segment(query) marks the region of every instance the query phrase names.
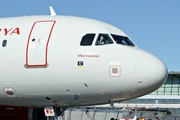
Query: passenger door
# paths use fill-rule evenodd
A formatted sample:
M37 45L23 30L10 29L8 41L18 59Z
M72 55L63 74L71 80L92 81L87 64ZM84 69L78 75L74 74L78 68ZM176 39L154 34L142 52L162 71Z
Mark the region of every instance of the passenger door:
M26 67L47 67L48 65L48 45L50 41L51 36L54 26L56 22L57 21L52 20L48 20L46 21L36 21L33 25L28 38L26 52Z

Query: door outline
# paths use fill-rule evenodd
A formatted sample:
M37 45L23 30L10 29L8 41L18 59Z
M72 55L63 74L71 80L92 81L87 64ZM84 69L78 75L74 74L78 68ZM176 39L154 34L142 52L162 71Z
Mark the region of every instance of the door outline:
M34 22L34 23L30 31L28 38L26 49L26 62L25 67L27 68L42 67L48 67L48 47L51 36L54 26L56 22L55 20L41 20L43 21L38 21ZM52 26L51 26L50 30L46 44L45 49L45 59L44 57L45 61L45 62L41 64L29 64L29 47L31 39L31 34L32 36L33 30L34 28L37 23L47 23L48 22L52 22Z

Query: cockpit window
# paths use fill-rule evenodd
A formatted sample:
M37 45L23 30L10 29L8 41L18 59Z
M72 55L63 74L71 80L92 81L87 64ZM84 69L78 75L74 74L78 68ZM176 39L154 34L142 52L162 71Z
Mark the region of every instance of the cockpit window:
M95 34L87 34L83 36L81 41L80 44L82 46L88 46L92 45L93 39L94 41Z
M127 45L131 46L135 46L129 39L128 37L120 36L112 34L111 35L117 44Z
M102 45L113 44L113 42L109 35L107 34L99 34L99 35L95 44L96 45Z

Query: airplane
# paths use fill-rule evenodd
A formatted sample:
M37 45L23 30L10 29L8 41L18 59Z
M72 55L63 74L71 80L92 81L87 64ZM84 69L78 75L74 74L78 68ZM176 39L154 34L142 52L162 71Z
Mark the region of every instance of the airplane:
M140 48L122 31L116 27L104 22L88 18L69 16L60 16L55 13L52 7L50 6L51 16L26 16L18 17L0 18L0 74L0 106L15 106L28 108L28 119L31 120L41 119L41 120L49 118L53 119L57 119L57 116L61 116L68 107L107 104L115 103L145 95L157 89L166 81L168 73L166 67L162 61L152 54Z

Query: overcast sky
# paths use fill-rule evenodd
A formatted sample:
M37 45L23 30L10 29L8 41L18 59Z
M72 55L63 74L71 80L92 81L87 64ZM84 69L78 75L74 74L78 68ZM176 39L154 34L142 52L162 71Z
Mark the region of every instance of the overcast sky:
M180 25L180 0L0 0L0 17L10 17L26 15L26 16L33 15L50 15L49 8L50 4L52 6L58 15L64 15L86 17L91 18L103 21L111 24L117 27L123 31L135 42L137 46L150 52L155 55L163 61L166 65L169 71L180 71Z

